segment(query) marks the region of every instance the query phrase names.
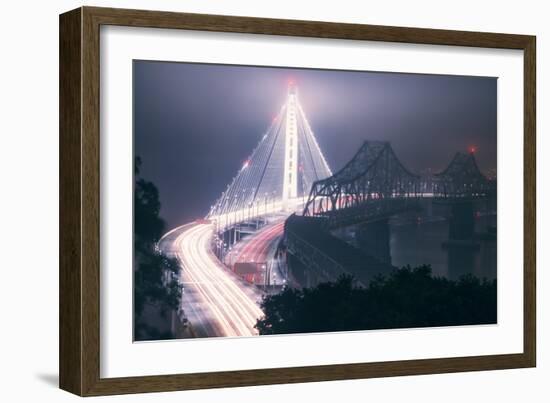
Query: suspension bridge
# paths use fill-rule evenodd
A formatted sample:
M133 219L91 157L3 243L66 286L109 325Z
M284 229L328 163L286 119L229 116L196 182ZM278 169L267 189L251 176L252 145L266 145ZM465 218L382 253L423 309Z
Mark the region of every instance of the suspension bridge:
M327 177L332 173L318 144L298 98L297 88L290 84L286 101L250 157L246 159L240 170L211 209L206 218L216 221L220 230L237 223L280 211L292 211L298 208L314 182Z
M379 233L384 229L372 227L396 214L418 208L418 199L428 197L444 201L480 199L488 196L496 189L479 170L473 153L457 154L446 169L428 181L404 167L388 142L366 141L351 160L339 171L332 173L301 106L297 87L291 83L284 103L255 148L218 199L211 207L205 219L179 227L165 234L158 244L162 251L178 259L182 267L182 281L184 285L183 307L196 337L256 335L255 323L262 315L259 305L268 285L286 282L284 270L273 263L282 240L286 245L288 256L316 272L319 279L331 279L341 273L360 273L359 281L366 285L373 274L391 269L391 265L375 253L360 251L330 234L331 230L353 225L371 226L366 233ZM366 265L371 269L363 277L361 270Z

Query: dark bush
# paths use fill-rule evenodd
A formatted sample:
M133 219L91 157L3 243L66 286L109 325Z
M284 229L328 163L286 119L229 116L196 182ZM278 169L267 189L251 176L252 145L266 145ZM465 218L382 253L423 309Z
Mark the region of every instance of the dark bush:
M279 334L342 331L485 324L496 323L497 314L496 281L481 280L471 275L464 276L455 281L433 276L429 266L425 265L415 268L406 267L394 271L386 277L380 276L373 280L367 288L355 286L352 276L343 276L334 282L323 283L313 288L298 289L287 289L279 294L265 297L261 303L265 316L257 322L256 327L261 334Z

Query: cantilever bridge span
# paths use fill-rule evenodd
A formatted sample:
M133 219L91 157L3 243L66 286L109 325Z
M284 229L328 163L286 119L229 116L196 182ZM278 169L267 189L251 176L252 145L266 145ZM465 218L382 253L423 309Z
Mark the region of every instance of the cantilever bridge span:
M391 216L410 210L420 210L420 198L451 206L449 240L445 245L475 246L474 237L474 202L496 197L496 184L488 179L480 172L473 153L457 153L446 169L431 178L422 178L406 169L399 160L388 142L366 141L352 159L339 171L327 178L314 182L301 217L295 216L288 220L285 229L285 240L289 253L303 265L314 269L317 281L326 281L334 277L334 273L351 272L359 281L368 282L377 274L386 272L391 269L389 226L388 221ZM354 227L353 241L367 256L336 246L339 241L332 233L347 227ZM356 259L350 259L355 253Z
M327 178L315 182L312 187L303 211L303 216L322 217L327 218L331 226L343 225L360 220L372 219L382 215L391 215L410 207L415 198L419 196L419 176L412 173L406 168L402 164L396 156L389 142L375 141L365 141L354 157L339 171Z
M357 153L342 169L331 176L313 183L311 190L303 211L304 216L327 218L332 227L360 221L366 221L394 214L405 209L415 208L415 200L421 197L460 201L492 197L496 191L496 183L487 179L479 169L473 152L467 153L457 152L446 169L430 178L423 178L404 167L395 154L389 142L375 141L365 141Z

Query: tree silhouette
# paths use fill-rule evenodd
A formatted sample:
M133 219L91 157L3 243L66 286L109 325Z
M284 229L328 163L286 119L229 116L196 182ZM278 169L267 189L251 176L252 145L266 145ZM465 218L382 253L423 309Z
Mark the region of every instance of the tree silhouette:
M365 288L355 286L352 276L340 276L337 281L324 283L312 288L296 289L286 289L281 294L264 297L262 305L265 316L257 321L256 327L261 334L280 334L422 327L465 325L496 323L496 281L481 280L471 275L463 276L457 281L432 276L430 267L426 265L412 269L408 266L394 271L386 277L378 276Z
M181 302L182 288L178 280L180 268L177 261L164 255L157 247L157 243L164 231L165 223L160 217L160 203L158 190L154 184L139 177L141 162L140 157L135 158L135 172L136 178L134 190L134 336L136 340L167 338L174 337L168 332L158 330L144 313L146 306L154 307L161 316L166 318L167 313L179 309Z

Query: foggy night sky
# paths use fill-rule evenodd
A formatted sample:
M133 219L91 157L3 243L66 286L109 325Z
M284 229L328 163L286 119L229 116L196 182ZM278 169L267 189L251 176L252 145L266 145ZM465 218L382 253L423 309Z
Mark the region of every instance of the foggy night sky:
M134 153L142 159L141 178L152 181L159 188L162 217L166 220L168 229L205 216L258 143L285 101L288 81L292 78L298 87L299 99L318 142L333 172L344 166L353 156L364 140L385 140L390 142L401 162L413 172L444 169L457 151L464 151L473 146L477 148L476 159L481 170L496 169L497 115L497 78L492 78L275 68L141 61L134 61Z

